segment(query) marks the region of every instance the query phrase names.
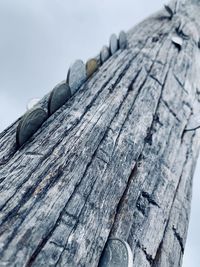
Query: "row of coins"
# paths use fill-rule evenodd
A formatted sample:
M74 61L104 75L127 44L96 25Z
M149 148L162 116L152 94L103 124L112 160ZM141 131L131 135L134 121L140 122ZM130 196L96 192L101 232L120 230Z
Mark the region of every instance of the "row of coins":
M71 66L68 71L67 77L66 81L59 84L54 88L50 94L48 101L48 113L42 107L38 107L34 100L33 100L31 105L29 105L29 109L21 119L18 125L16 135L16 142L19 147L23 145L39 128L44 122L50 116L63 105L67 102L72 95L76 93L76 92L86 80L90 78L98 68L114 54L119 49L127 49L127 36L125 32L121 31L118 39L115 34L111 35L110 40L109 47L105 46L101 49L100 56L90 59L85 63L81 60L76 60Z

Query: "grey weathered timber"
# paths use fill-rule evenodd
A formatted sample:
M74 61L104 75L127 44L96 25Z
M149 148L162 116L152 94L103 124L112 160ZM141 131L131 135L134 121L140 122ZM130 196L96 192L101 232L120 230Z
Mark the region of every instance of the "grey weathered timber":
M200 51L199 47L200 27L200 12L199 1L187 1L177 2L172 1L169 5L174 12L171 18L165 8L136 26L127 32L128 47L124 50L119 50L108 59L80 88L64 105L48 118L41 127L24 146L18 149L15 142L16 129L18 120L0 135L0 266L63 266L71 267L82 266L97 267L108 238L116 237L128 242L133 253L133 267L162 267L181 266L186 239L189 219L192 184L192 179L200 146L200 131L185 131L192 122L194 115L200 113ZM173 43L171 38L176 35L184 39L180 48ZM47 110L49 94L36 104Z

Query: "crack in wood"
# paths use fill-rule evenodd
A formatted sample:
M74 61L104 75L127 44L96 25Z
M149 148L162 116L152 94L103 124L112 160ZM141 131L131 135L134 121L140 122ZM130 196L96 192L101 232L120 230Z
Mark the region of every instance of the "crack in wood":
M172 228L172 229L176 238L178 241L180 245L182 254L184 254L184 250L183 239L177 231L174 225Z
M11 156L9 146L6 151L2 142L11 140L15 124L0 136L1 155L4 163L0 167L0 192L4 193L1 204L1 218L0 234L1 242L5 245L1 255L4 263L11 259L13 264L28 266L64 266L73 264L77 266L90 265L97 263L107 238L117 233L129 241L135 256L134 261L141 260L139 266L151 266L158 267L169 230L169 227L184 250L184 241L177 224L167 219L173 216L173 210L182 178L181 166L195 161L196 157L189 148L193 134L181 135L190 113L195 111L193 104L187 96L195 92L186 92L184 85L185 80L190 80L193 72L189 58L193 56L194 43L188 42L184 43L184 49L178 54L171 43L170 34L174 28L175 20L161 24L155 15L129 33L129 50L117 54L107 61L91 80L86 82L73 98L49 119L31 142ZM151 228L152 215L160 217L160 231L151 245L149 239L155 234ZM167 84L169 78L169 69L174 77L174 89L181 85L179 94L170 90L171 83ZM176 116L178 100L184 105L184 111ZM19 257L17 247L26 252L26 258ZM183 154L178 163L175 159L179 150L183 149ZM162 100L165 91L170 94L164 104ZM182 199L190 202L189 190ZM27 166L28 160L33 160L30 170ZM134 243L138 241L139 249L135 250ZM168 203L160 199L163 193ZM180 257L177 257L180 265L181 259L180 252L176 252ZM135 207L139 203L140 214ZM169 254L168 263L173 262ZM169 200L169 186L172 192ZM194 132L193 136L198 136L198 132ZM144 112L138 109L144 107ZM182 223L187 224L187 220ZM32 229L30 223L34 225Z

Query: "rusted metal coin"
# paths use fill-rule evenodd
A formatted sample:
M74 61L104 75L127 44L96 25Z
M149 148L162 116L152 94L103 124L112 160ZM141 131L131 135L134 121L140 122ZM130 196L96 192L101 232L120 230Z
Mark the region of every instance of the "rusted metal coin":
M90 59L89 59L86 64L86 68L87 78L89 78L98 68L98 63L96 59L94 58Z

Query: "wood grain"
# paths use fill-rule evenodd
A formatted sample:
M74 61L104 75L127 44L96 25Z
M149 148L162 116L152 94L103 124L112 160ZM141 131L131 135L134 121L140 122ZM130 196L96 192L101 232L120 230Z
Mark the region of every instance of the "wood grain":
M134 254L134 266L149 267L181 266L188 226L191 199L192 179L200 145L200 131L185 132L193 114L199 112L199 90L200 54L198 46L199 34L199 10L198 3L194 1L182 2L174 17L168 18L165 8L136 26L128 32L128 49L118 51L106 61L69 101L52 115L25 145L18 149L15 143L16 128L19 120L0 134L0 266L66 266L70 267L81 266L97 266L102 252L108 238L114 236L127 240ZM185 22L183 30L190 37L183 40L183 45L179 51L172 41L172 36L177 33L177 26L181 22ZM47 108L48 95L39 104Z

